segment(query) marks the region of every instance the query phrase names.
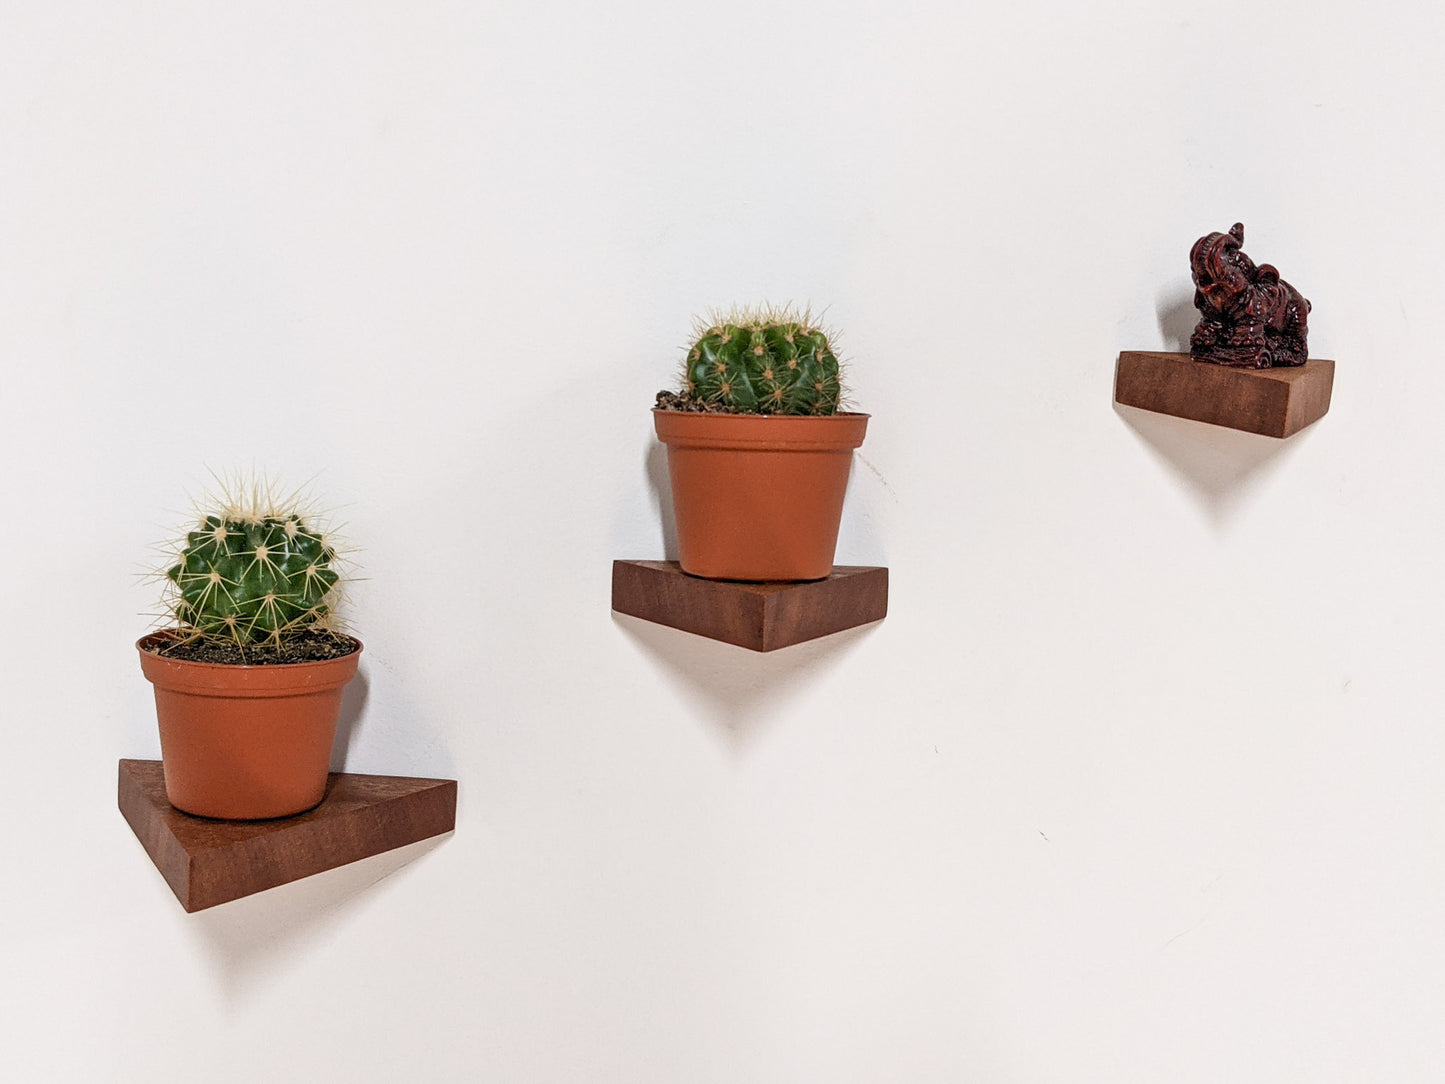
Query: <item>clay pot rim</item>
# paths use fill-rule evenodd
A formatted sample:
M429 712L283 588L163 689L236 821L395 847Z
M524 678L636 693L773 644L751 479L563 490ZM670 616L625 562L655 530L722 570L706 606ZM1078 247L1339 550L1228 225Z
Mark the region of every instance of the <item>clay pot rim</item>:
M750 420L769 419L791 422L826 422L845 419L871 418L871 414L865 412L847 411L838 411L829 415L808 414L804 415L752 412L710 411L687 411L653 407L652 413L678 417L730 418Z
M344 633L336 634L353 643L354 649L346 654L327 659L308 660L291 663L234 663L204 662L159 655L152 647L161 640L173 637L179 630L173 627L153 631L141 637L134 645L141 655L151 658L162 664L216 671L275 672L285 672L307 667L338 663L344 660L353 659L363 651L365 645L358 638Z
M871 414L844 411L831 415L786 415L744 414L680 411L653 408L654 426L658 438L664 445L724 451L779 453L847 453L863 444Z

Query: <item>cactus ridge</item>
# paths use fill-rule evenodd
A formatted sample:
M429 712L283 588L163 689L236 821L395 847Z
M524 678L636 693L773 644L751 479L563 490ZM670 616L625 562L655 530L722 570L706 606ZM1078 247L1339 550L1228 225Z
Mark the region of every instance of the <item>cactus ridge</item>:
M324 532L316 528L293 502L274 502L256 487L247 501L226 500L202 514L164 574L168 584L167 611L188 638L219 639L245 646L267 642L279 644L288 635L311 629L331 627L340 575L335 565L341 560Z
M827 332L814 325L809 312L767 309L737 310L698 325L695 342L688 353L683 381L684 394L689 398L722 405L736 412L790 415L826 415L838 412L842 397L839 362L829 343Z

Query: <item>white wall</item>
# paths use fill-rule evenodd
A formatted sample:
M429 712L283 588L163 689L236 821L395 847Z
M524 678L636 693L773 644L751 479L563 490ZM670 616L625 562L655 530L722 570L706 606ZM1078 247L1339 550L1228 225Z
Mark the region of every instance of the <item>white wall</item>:
M0 1058L13 1080L1318 1082L1438 1080L1445 1053L1445 830L1439 690L1442 499L1442 18L1438 4L615 3L10 5L0 33L0 443L4 482L4 891L0 898ZM154 600L135 575L207 472L255 466L317 484L364 552L353 620L367 646L347 769L460 779L456 835L199 914L184 915L115 809L115 759L159 754L149 691L131 650ZM663 554L650 401L672 377L694 311L756 299L812 301L843 331L857 405L875 416L852 481L838 560L892 567L891 615L882 624L764 657L609 614L609 561ZM1330 416L1286 443L1112 407L1112 367L1120 349L1176 348L1189 327L1188 245L1242 219L1248 245L1313 299L1311 351L1340 363Z

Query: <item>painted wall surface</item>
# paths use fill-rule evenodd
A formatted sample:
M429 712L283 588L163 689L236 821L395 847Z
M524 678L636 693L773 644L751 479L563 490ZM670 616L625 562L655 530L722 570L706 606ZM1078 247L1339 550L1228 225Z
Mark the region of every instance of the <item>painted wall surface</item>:
M1031 1082L1439 1081L1445 1059L1445 735L1440 708L1445 367L1440 356L1445 14L1439 4L917 3L9 4L0 31L0 456L4 464L4 891L0 895L0 1076L22 1081ZM116 758L159 755L151 698L131 648L155 602L138 576L208 472L256 466L316 486L362 552L351 620L368 645L337 760L350 770L459 778L456 834L193 916L185 916L115 809ZM675 374L694 312L764 298L813 303L842 333L856 405L874 416L851 482L838 560L891 566L891 613L883 623L763 657L609 613L610 561L663 555L669 535L648 406ZM1273 263L1313 301L1311 353L1339 360L1332 412L1287 443L1113 407L1112 371L1119 350L1179 348L1192 323L1189 244L1242 219L1254 258Z

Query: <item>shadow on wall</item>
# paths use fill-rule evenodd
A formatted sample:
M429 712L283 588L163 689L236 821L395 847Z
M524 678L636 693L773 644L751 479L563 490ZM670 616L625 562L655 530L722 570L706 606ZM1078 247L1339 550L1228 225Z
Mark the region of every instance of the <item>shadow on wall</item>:
M408 696L405 682L398 680L394 664L379 649L363 654L356 675L345 688L329 760L329 770L453 779L456 773L450 735L438 724L435 712ZM368 730L368 711L375 674L379 674L387 693L382 713ZM364 732L368 748L361 748L363 765L353 763Z
M613 621L658 664L657 669L738 754L742 752L777 713L843 664L844 660L875 627L877 622L771 652L759 653L614 612Z
M659 441L652 440L645 457L646 472L655 498L654 503L661 525L664 559L675 562L678 558L678 549L673 504L666 452L666 446Z
M1249 492L1279 467L1300 443L1308 439L1309 429L1283 440L1124 406L1116 402L1113 408L1146 447L1181 480L1214 526L1222 529L1233 517ZM1198 319L1191 292L1180 292L1177 287L1160 293L1156 300L1156 313L1165 350L1188 353L1190 337Z
M1234 516L1249 492L1279 467L1310 434L1309 429L1283 440L1151 412L1114 403L1114 410L1156 458L1187 484L1187 491L1194 498L1214 526L1224 528Z
M1188 353L1190 348L1190 338L1199 318L1199 313L1193 303L1193 291L1181 293L1176 287L1160 293L1156 300L1156 314L1165 351Z
M267 979L303 964L309 944L334 937L335 928L375 893L367 891L430 852L453 835L448 833L181 918L202 944L226 1001L234 1006L264 985Z
M346 758L353 742L356 729L363 714L369 689L369 679L363 667L359 667L355 676L344 690L339 720L330 758L330 771L344 771Z

